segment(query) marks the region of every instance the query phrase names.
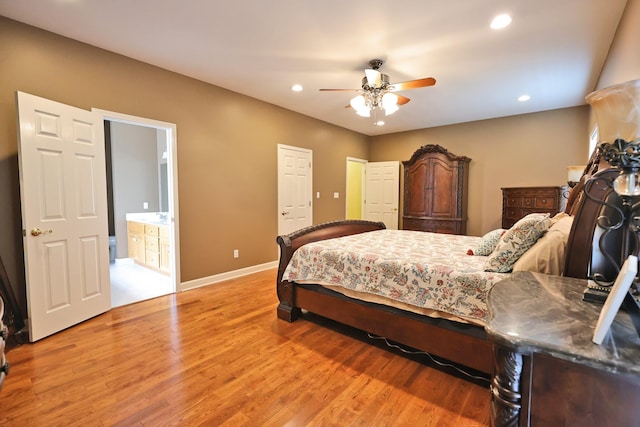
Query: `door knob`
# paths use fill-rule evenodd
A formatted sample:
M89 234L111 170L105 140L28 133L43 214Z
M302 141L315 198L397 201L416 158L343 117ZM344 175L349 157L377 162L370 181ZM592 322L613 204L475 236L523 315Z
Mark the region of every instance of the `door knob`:
M281 212L282 217L283 216L288 215L289 213L288 211L284 210Z
M36 237L42 234L50 234L53 232L50 228L50 230L42 230L37 227L34 227L30 232L31 235Z

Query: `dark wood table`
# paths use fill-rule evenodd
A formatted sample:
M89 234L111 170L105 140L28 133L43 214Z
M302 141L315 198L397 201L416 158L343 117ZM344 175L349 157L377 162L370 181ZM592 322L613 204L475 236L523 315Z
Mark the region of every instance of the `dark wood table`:
M525 272L518 272L493 287L488 297L488 304L491 315L486 330L494 348L494 372L491 388L492 409L491 420L493 426L598 426L640 426L640 340L628 314L620 310L602 346L591 341L602 305L582 301L582 294L587 282L583 280Z

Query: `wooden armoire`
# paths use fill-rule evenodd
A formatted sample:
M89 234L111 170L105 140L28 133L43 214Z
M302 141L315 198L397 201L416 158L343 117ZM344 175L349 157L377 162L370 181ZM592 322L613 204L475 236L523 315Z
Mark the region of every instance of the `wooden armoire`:
M468 173L470 158L453 154L439 145L430 144L420 147L408 161L403 161L404 173L403 229L453 234L466 234Z

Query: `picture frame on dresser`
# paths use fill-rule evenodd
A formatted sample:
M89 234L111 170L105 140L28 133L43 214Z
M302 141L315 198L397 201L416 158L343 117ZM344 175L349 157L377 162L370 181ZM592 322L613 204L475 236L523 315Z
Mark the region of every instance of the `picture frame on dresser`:
M595 328L592 340L596 344L601 345L605 338L616 315L622 304L637 273L638 268L638 258L631 254L624 263L602 308Z

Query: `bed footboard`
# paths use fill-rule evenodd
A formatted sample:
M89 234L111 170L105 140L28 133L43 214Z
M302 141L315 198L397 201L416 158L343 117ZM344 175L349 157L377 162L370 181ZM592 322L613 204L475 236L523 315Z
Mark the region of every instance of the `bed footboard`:
M280 302L277 309L278 318L292 322L300 315L300 309L295 304L295 297L294 284L287 281L282 280L284 272L295 251L304 244L322 240L377 230L385 229L385 223L359 220L345 220L324 223L304 228L288 235L279 236L275 239L280 248L280 258L277 276L277 295Z

